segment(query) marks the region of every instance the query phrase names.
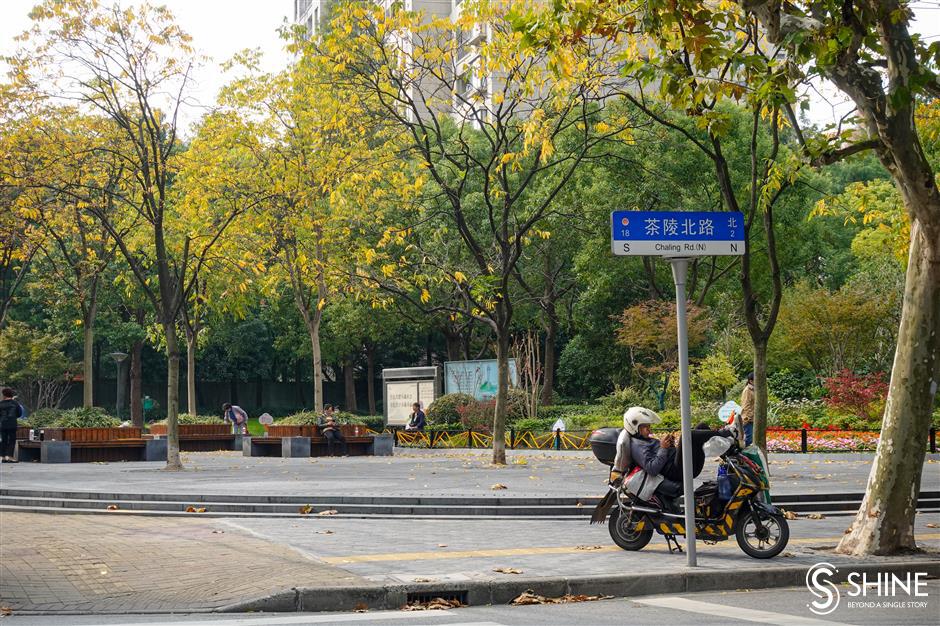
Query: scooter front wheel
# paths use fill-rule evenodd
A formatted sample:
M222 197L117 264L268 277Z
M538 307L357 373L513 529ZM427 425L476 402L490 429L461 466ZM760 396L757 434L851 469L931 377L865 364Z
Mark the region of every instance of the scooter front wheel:
M625 550L632 551L639 551L648 544L653 534L653 529L647 519L642 529L637 530L637 524L645 519L645 516L625 513L618 507L611 512L608 525L609 533L615 544Z
M738 544L745 553L754 558L765 559L777 556L787 545L789 538L789 528L786 518L782 515L751 510L743 513L737 518L735 533Z

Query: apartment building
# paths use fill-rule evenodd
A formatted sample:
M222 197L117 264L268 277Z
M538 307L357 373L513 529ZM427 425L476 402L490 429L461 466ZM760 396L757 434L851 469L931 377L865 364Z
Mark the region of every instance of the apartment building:
M308 39L313 36L322 31L324 25L329 18L329 5L332 4L332 0L294 0L294 23L305 26Z

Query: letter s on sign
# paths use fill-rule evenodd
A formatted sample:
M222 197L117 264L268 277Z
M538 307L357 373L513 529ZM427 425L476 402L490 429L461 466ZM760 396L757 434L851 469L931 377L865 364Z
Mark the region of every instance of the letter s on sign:
M628 243L623 243L623 252L630 252L630 244Z

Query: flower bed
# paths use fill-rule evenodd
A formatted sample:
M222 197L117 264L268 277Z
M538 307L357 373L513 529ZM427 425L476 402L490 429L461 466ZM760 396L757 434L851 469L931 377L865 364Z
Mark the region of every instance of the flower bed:
M807 452L837 452L872 451L876 449L880 436L880 432L833 430L807 430ZM801 452L801 430L786 430L768 429L767 436L767 448L769 452Z

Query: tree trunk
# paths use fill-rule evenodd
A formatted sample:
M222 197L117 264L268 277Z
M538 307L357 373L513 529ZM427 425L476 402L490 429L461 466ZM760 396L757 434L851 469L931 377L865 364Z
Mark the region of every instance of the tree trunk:
M311 319L307 324L308 333L311 341L312 359L313 390L314 394L314 410L322 413L324 404L323 389L322 357L319 330L320 324L318 319Z
M496 345L497 359L498 385L494 417L493 438L493 464L506 465L505 441L508 391L510 382L509 369L510 340L508 328L498 328Z
M349 359L343 363L344 377L345 400L346 410L352 412L357 411L357 404L355 387L354 368L352 354Z
M933 250L919 222L912 223L911 247L905 286L902 317L880 440L868 480L865 496L849 533L843 536L836 551L852 555L886 554L915 549L914 520L934 399L940 372L940 245L934 242Z
M94 407L94 383L95 379L93 369L94 337L94 326L97 307L92 304L84 316L83 323L83 407Z
M544 358L543 369L543 386L541 391L540 404L547 407L553 403L553 395L555 360L556 356L555 351L555 347L558 328L557 316L555 314L554 302L551 302L550 309L546 313Z
M375 374L375 348L372 346L366 346L367 368L367 394L369 415L376 415L375 388L374 390Z
M143 341L135 341L132 345L130 359L130 381L129 388L130 400L129 404L132 423L136 427L143 427L144 421L142 402L142 353Z
M448 325L446 323L442 331L444 335L448 361L455 361L461 360L462 346L462 337L460 332L453 329Z
M164 329L166 337L167 371L167 462L166 469L174 471L183 469L180 457L178 425L179 399L179 381L180 359L178 340L175 333L175 323L164 323Z
M196 358L195 353L197 338L197 332L192 330L187 327L186 332L187 356L187 398L188 414L197 416L196 370Z
M766 453L766 436L768 405L767 360L767 340L753 341L754 353L753 365L754 369L754 404L753 427L753 443Z

